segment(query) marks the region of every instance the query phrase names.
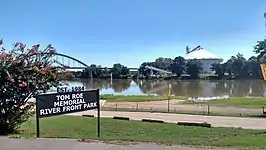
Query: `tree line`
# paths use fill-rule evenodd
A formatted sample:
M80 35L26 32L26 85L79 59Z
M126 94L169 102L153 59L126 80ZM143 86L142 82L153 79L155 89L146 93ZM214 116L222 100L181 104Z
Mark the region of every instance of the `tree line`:
M96 78L110 78L111 76L118 79L133 78L151 78L151 70L145 67L150 66L165 70L172 72L172 75L164 78L195 79L200 78L200 76L203 72L203 68L201 62L195 59L193 60L186 60L181 56L173 58L168 58L158 57L155 61L151 62L143 62L140 66L137 72L130 72L129 68L124 65L118 63L114 64L112 68L103 67L99 65L92 64L89 68L86 69L81 72L76 72L75 76L79 78L87 78L91 77ZM223 63L211 64L211 70L215 71L215 76L208 76L208 78L221 79L253 79L262 78L262 74L260 64L266 63L266 39L256 42L253 50L255 55L247 59L241 53L237 53L236 56L232 56L227 62ZM156 71L153 71L153 75L156 77L162 77L159 76L160 72ZM264 16L266 20L266 12Z
M75 72L75 76L79 78L91 78L89 77L98 78L113 78L118 79L139 78L143 79L152 78L161 78L160 73L161 72L155 71L152 73L156 76L150 77L151 71L145 66L151 66L172 72L172 75L164 78L194 79L198 79L202 73L203 69L202 65L200 61L195 59L186 61L183 57L179 56L173 59L161 57L152 62L143 62L140 66L137 72L130 72L129 68L123 65L118 63L114 64L112 68L103 67L99 65L92 64L89 68L86 69L81 72ZM215 75L203 75L204 78L211 79L257 79L262 78L262 74L260 64L266 63L266 40L258 41L254 47L254 51L257 56L252 56L247 59L239 52L236 56L232 56L227 62L223 63L212 64L211 68L215 73Z
M99 65L92 64L89 68L86 69L81 72L76 72L75 76L79 78L91 78L89 77L98 78L113 78L118 79L139 78L143 79L152 78L158 78L162 77L158 71L152 71L155 76L151 77L150 75L151 71L145 66L151 66L172 72L172 75L164 78L169 78L192 79L196 79L200 78L200 74L202 74L203 69L202 65L200 61L195 59L186 61L183 57L179 56L173 59L169 58L163 58L161 57L152 62L145 62L140 65L138 72L132 73L127 67L123 65L118 63L114 64L112 68L104 68ZM258 56L252 56L247 59L239 52L236 56L232 56L227 62L223 63L212 64L211 68L215 73L215 75L205 75L204 78L215 79L255 79L262 78L262 75L260 65L261 63L265 62L265 58L259 55L265 51L256 48L262 45L260 41L255 48L255 50Z
M110 77L117 79L126 79L131 78L132 74L131 75L130 69L123 65L119 63L117 63L113 65L112 68L103 67L100 65L92 64L87 68L82 71L77 72L73 72L75 76L75 77L80 78L101 78L105 79L108 78L112 78Z

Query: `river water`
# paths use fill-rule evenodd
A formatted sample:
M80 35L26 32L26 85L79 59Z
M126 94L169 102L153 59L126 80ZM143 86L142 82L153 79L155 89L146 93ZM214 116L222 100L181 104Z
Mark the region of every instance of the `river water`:
M87 89L100 89L101 94L113 94L134 95L149 94L164 95L168 95L168 85L171 84L171 94L177 96L205 97L223 96L238 97L266 97L266 82L262 80L239 80L217 81L197 81L193 80L189 81L165 80L136 80L116 79L110 80L112 79L93 79L91 80L82 80L68 81L71 86L83 86Z

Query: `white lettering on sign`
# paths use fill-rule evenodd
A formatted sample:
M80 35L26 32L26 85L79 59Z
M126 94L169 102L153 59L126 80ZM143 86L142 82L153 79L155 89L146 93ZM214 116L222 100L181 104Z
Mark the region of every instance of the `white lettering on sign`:
M82 107L81 108L82 104L80 104L78 105L64 106L63 108L63 112L73 111L78 110L80 110Z
M73 99L83 98L83 93L79 93L75 94L72 94L72 99Z
M97 102L93 102L95 103L90 103L84 104L84 109L90 108L93 107L97 107Z
M54 107L57 107L62 106L60 107L64 106L69 105L84 104L85 102L85 100L83 99L75 99L77 100L72 100L62 101L58 101L54 102Z
M53 108L41 109L40 112L41 117L43 115L56 114L61 112L60 108L58 106L57 108Z
M69 100L70 99L70 95L57 95L56 98L57 96L57 100Z
M76 112L84 110L88 110L90 109L97 108L98 104L97 99L95 99L91 102L86 101L83 92L79 92L81 93L60 93L60 95L53 95L56 97L52 98L55 100L52 103L52 107L51 104L48 106L52 108L39 109L40 116L44 116L48 115L52 116L56 114L64 114L68 112L70 113L72 112ZM94 97L97 98L97 96ZM85 97L88 98L90 97Z

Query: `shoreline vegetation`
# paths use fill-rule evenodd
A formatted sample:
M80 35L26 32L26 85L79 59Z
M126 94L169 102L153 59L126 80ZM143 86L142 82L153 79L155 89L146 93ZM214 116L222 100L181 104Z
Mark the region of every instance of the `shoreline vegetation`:
M63 116L59 116L40 119L41 138L64 138L79 139L82 141L92 141L94 140L107 141L150 142L161 144L188 145L198 147L215 146L219 147L242 148L257 148L261 149L266 148L265 130L255 130L236 128L222 128L210 127L212 128L185 126L167 123L149 123L137 121L132 121L116 120L109 118L101 118L101 137L97 139L96 130L96 118L91 118L79 116L73 116L65 115ZM35 130L35 119L30 119L30 120L22 124L19 133L11 135L9 137L18 138L35 138L36 135Z
M178 80L228 80L251 79L262 79L262 73L260 65L262 63L260 59L260 49L258 49L260 44L256 44L254 52L259 56L252 56L247 59L241 53L237 53L236 56L232 56L229 60L224 63L219 63L211 64L210 68L213 73L203 72L203 68L201 60L196 59L190 60L186 60L180 56L173 58L175 59L159 57L155 61L151 62L143 62L140 67L135 69L134 71L123 65L119 63L114 64L111 68L103 67L100 65L92 64L87 68L82 71L74 72L73 73L76 78L85 79L91 78L108 79L112 78L115 79L154 79L169 80L173 79ZM162 73L159 71L154 70L152 71L145 66L149 66L166 71L167 73Z
M223 107L228 106L232 107L251 108L261 108L265 106L266 108L266 98L262 97L231 97L224 99L219 99L202 101L198 102L190 101L188 100L188 96L167 96L147 95L125 95L105 94L101 94L100 97L103 100L105 100L113 102L143 102L156 101L169 100L167 99L174 100L182 100L181 104L206 104L214 106L219 106Z

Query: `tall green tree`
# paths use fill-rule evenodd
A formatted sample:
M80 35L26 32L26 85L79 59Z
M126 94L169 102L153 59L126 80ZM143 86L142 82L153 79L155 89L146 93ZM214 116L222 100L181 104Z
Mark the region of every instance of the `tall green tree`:
M152 65L157 68L165 70L169 70L171 65L173 62L174 61L170 58L166 58L160 57L156 59Z
M88 68L84 69L82 73L82 78L90 78L92 74L93 79L94 78L106 78L110 77L110 70L106 67L103 68L101 65L91 64Z
M193 60L188 60L186 64L186 70L187 74L189 74L191 78L198 78L200 73L201 73L203 69L202 66L201 62L196 59L191 59Z
M257 58L260 63L266 63L266 39L259 41L257 41L257 43L254 47L254 52L259 55L257 57Z
M223 64L216 63L211 65L211 70L216 72L214 73L219 76L217 77L221 77L219 78L223 77L223 76L225 72L223 71L225 71L224 68Z
M259 41L257 41L257 43L254 47L254 52L259 55L257 57L257 58L260 63L266 63L266 39ZM266 20L266 13L264 13L264 16Z
M170 67L171 71L179 77L186 71L186 63L184 58L180 56L178 57L176 57L173 61L173 62Z
M130 75L130 70L126 67L123 65L119 63L116 63L116 65L115 63L111 69L112 74L113 78L126 78L130 77L131 73Z
M174 61L170 58L166 58L161 57L157 58L154 62L145 62L141 64L138 70L139 70L139 74L142 76L147 77L150 75L150 69L146 68L146 66L150 66L161 69L169 71L171 70L171 66L173 62ZM153 73L155 74L159 73L157 71L153 70Z
M145 62L141 64L138 70L139 74L142 76L146 77L150 75L150 70L145 67L146 66L151 66L152 65L151 62Z
M232 64L232 71L234 75L236 78L245 76L246 74L247 73L244 71L248 71L244 69L246 61L247 61L243 55L243 54L238 53L236 56L237 57L233 57Z
M256 78L261 78L262 76L261 71L260 64L257 60L257 57L253 56L249 58L246 64L247 66L249 74L250 72L250 77L253 78L258 79Z

